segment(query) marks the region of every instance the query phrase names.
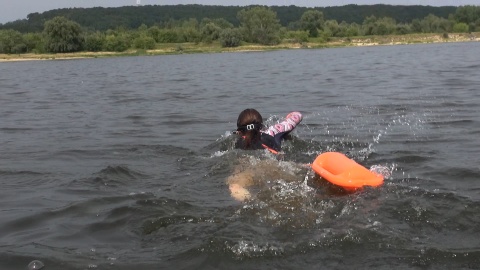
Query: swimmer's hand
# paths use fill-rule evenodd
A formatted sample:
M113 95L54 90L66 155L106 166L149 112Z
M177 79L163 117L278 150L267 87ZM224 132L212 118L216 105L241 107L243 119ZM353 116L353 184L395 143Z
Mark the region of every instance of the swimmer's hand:
M246 188L247 187L253 185L254 181L253 180L253 171L249 170L239 172L232 175L227 178L227 182L229 186L230 192L232 197L237 200L242 202L246 200L251 198L251 194L250 193Z
M237 200L242 202L246 200L251 198L251 195L249 191L243 187L238 184L230 184L229 187L231 194L232 197Z

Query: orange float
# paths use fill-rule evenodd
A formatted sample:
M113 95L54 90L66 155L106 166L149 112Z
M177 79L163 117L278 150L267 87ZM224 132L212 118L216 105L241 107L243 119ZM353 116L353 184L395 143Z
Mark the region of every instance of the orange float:
M319 155L312 164L312 169L324 179L347 190L352 191L367 186L377 187L383 184L384 179L382 175L372 172L369 170L343 154L338 152L327 152Z

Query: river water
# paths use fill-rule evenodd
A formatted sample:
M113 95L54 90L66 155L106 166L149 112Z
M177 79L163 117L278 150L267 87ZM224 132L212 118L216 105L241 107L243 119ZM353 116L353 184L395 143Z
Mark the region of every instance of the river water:
M480 47L478 42L263 52L206 54L53 61L0 63L0 269L25 269L32 260L40 260L47 270L59 269L480 269L480 113ZM237 115L245 108L258 108L268 125L275 123L291 111L300 110L305 118L284 144L284 157L280 160L263 151L241 151L232 149ZM302 166L324 151L340 151L366 167L381 165L392 171L383 186L346 194ZM252 199L242 203L231 198L225 180L245 157L254 166L260 159L278 162L278 176L251 187ZM297 180L286 182L287 174Z

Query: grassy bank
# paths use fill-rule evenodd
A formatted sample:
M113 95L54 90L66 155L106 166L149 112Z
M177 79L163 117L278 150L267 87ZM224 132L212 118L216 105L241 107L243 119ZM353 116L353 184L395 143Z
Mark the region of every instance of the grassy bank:
M400 45L405 44L437 43L446 42L471 42L480 41L480 32L465 34L417 34L386 36L374 36L339 38L333 38L326 42L319 39L312 39L308 42L302 43L290 42L286 41L280 44L273 46L266 46L255 44L244 44L241 46L233 48L222 48L219 43L203 44L186 43L176 44L158 44L156 49L152 50L130 50L123 52L86 52L47 54L0 54L0 62L26 61L41 60L58 60L73 59L96 58L123 56L156 55L199 53L237 52L260 51L265 51L289 49L310 48L326 48L356 46Z

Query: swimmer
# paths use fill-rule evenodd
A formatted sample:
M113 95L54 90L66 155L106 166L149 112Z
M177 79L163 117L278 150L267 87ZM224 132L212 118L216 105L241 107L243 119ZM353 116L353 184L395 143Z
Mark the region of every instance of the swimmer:
M277 155L281 149L281 142L302 120L302 114L299 112L292 112L287 115L284 121L264 129L262 117L258 111L254 109L246 109L240 113L237 122L237 128L236 132L239 136L234 148L248 150L266 149Z
M275 154L279 154L281 150L281 142L302 120L302 114L299 112L290 112L283 121L279 123L264 129L262 117L258 111L254 109L246 109L240 113L238 117L236 134L239 135L234 148L246 150L252 150L265 149ZM264 161L255 168L244 168L244 166L236 167L233 174L227 180L232 197L239 201L243 201L252 197L246 187L253 185L260 171L267 172L272 172L276 171L273 163Z

